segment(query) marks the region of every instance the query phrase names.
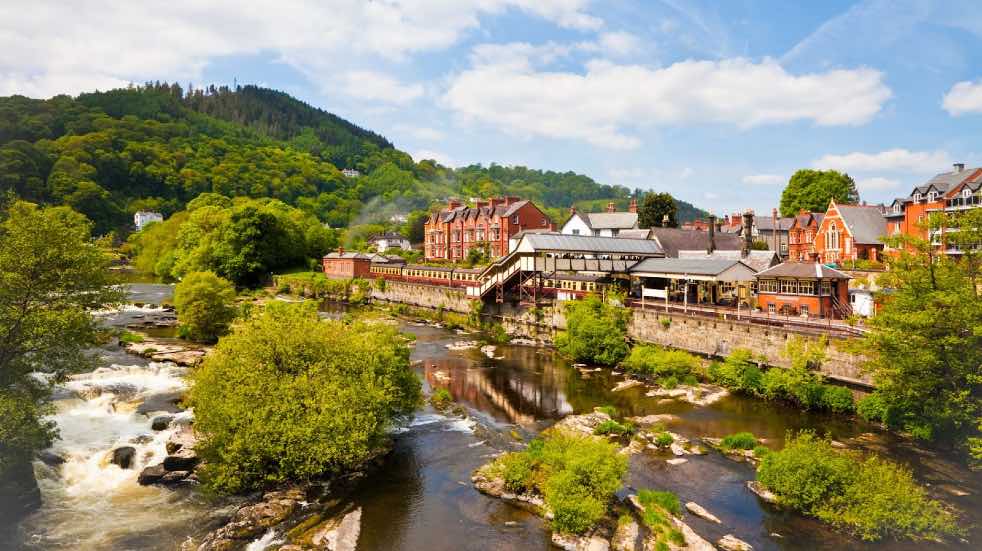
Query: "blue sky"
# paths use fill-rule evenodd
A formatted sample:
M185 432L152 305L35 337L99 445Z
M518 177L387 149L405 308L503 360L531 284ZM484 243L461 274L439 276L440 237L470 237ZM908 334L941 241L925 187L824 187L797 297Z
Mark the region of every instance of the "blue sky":
M166 3L84 0L65 2L11 0L0 5L0 93L45 97L156 79L195 83L254 83L280 89L381 133L417 158L433 158L450 165L493 162L584 173L603 183L662 190L721 214L749 207L769 212L791 172L802 167L838 168L855 176L863 199L886 202L958 161L982 166L982 148L977 143L982 121L982 1L859 1L791 2L651 0L413 0L282 0L278 2L172 0Z

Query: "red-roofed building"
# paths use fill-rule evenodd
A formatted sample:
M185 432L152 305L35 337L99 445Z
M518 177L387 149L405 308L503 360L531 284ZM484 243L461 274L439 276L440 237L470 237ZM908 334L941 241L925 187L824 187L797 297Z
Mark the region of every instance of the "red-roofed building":
M546 214L530 201L508 196L478 201L473 207L464 206L459 200L451 199L446 208L433 214L424 226L425 238L424 256L428 260L440 260L459 261L465 259L470 248L485 247L491 257L501 257L509 252L509 237L523 230L554 229L553 223Z

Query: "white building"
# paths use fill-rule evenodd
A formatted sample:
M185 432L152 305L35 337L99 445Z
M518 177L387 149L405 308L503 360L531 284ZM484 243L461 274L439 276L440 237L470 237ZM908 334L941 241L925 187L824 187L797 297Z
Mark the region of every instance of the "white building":
M631 206L628 212L615 212L613 202L609 203L606 212L598 213L581 213L571 208L571 215L559 232L565 235L576 235L602 237L618 237L622 231L639 230L636 200L632 199ZM639 237L634 235L630 237Z
M376 247L377 252L382 253L386 252L389 248L398 248L406 251L411 250L411 244L409 240L400 234L392 233L384 233L386 234L376 235L369 239L369 244Z
M356 178L360 176L360 172L358 171L359 170L346 168L341 171L343 175L347 178Z
M146 211L139 211L134 214L134 224L137 231L142 230L145 225L151 222L159 222L163 221L162 213Z
M848 290L849 296L849 300L853 313L865 317L873 317L875 314L875 308L873 292L867 289L857 288L853 288Z

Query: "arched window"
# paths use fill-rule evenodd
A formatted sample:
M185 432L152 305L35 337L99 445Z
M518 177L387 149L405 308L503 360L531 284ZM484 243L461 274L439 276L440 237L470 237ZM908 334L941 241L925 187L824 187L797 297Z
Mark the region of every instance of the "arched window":
M827 233L827 249L839 249L839 232L835 223L836 222L831 222L829 231Z

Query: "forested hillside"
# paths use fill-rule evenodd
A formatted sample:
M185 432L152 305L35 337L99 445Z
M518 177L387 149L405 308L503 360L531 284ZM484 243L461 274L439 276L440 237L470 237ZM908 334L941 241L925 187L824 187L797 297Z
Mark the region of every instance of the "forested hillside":
M587 209L614 199L622 209L631 193L627 187L602 185L584 175L511 167L475 165L454 170L428 160L416 161L377 134L276 91L250 86L185 90L176 84L150 83L145 86L40 100L17 96L0 98L0 190L40 203L69 205L94 220L98 232L128 233L132 213L142 209L157 210L169 217L204 191L230 196L271 197L292 205L337 228L365 222L386 223L394 216L428 208L452 195L465 198L505 193L534 199L559 218L572 203ZM697 211L690 205L679 201L680 220ZM342 167L360 170L362 176L348 179L341 174Z

